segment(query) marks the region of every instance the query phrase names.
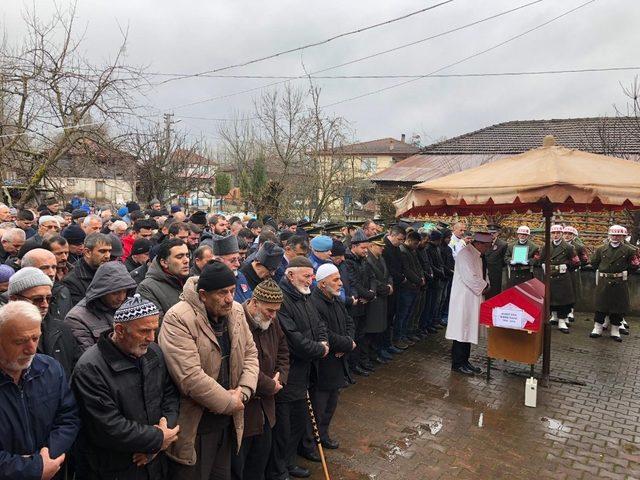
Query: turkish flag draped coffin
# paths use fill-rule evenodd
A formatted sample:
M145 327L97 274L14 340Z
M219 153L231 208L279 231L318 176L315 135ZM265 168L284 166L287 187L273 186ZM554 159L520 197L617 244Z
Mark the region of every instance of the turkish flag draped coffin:
M540 331L544 309L544 296L545 288L543 283L537 279L533 279L508 289L486 301L481 304L480 313L480 323L488 326L535 332Z

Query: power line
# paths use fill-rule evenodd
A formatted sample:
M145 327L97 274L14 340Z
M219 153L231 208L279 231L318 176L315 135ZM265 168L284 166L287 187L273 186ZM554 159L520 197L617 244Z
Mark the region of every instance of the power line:
M483 23L544 1L545 0L536 0L517 7L503 11L473 22L433 35L408 43L397 46L391 49L381 51L340 64L327 67L307 74L311 76L366 60L398 50L412 46L462 30ZM172 109L178 109L219 100L257 91L286 83L291 80L288 79L270 83L265 85L214 97L204 99L172 107ZM295 79L300 79L307 78L307 75L300 75Z
M555 70L527 71L505 72L487 72L471 73L449 74L436 74L432 75L426 74L374 74L352 75L329 75L325 76L309 75L312 79L327 80L358 79L384 79L421 78L450 78L483 77L520 76L558 74L603 72L618 71L640 70L640 66L628 66L626 67L611 67ZM294 75L218 75L214 78L245 79L273 79L292 80L299 79L302 77ZM228 119L220 118L216 119L208 117L204 119L213 120L225 121ZM190 118L198 118L196 117L187 117Z
M443 2L411 12L402 16L350 31L341 33L326 39L286 50L262 57L226 66L203 72L192 74L175 76L175 78L167 79L159 84L167 83L186 78L193 78L209 74L245 66L281 56L287 54L326 44L338 39L364 32L373 29L406 19L419 14L432 10L436 8L453 2L455 0L445 0ZM155 75L166 75L161 73Z
M497 44L439 68L427 74L423 75L392 85L338 101L327 105L323 105L323 108L339 105L345 103L372 95L394 89L433 75L451 67L458 65L469 60L477 57L496 49L524 36L541 28L578 10L585 7L597 0L589 0L559 15L536 26Z

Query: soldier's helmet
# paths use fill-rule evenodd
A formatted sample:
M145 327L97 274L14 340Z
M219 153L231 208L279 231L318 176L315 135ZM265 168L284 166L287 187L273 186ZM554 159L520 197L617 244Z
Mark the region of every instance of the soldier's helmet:
M552 233L561 233L565 230L564 229L562 225L556 224L557 225L552 225L550 231Z
M618 225L614 225L610 227L608 231L608 235L622 235L626 236L627 234L627 229L623 226Z
M578 231L575 227L569 226L565 226L563 230L563 233L568 233L578 236Z
M517 228L517 234L531 235L530 234L530 228L527 226L524 225Z

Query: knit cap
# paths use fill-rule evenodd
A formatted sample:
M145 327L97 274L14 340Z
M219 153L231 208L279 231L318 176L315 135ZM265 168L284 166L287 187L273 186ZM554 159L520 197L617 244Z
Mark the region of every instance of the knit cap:
M41 286L48 286L52 288L53 284L50 278L43 272L39 269L34 267L25 267L13 274L9 280L8 293L9 296L21 293L29 289Z
M8 265L2 264L0 266L0 283L3 283L8 282L12 275L14 275L15 271L13 268Z
M129 297L118 309L114 315L114 323L123 323L133 321L138 319L152 316L160 314L158 307L152 302L143 298L139 294L135 294L133 297Z
M253 291L253 297L257 300L266 303L281 303L283 300L283 295L282 291L278 285L275 281L271 279L267 279L258 284Z
M219 261L213 261L204 267L198 279L197 286L198 290L202 289L208 292L229 287L236 284L236 279L235 275L231 269L223 263Z

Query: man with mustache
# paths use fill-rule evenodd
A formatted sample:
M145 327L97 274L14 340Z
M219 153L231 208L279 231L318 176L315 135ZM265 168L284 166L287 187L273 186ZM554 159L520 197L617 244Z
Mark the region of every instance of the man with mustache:
M36 478L50 480L60 471L64 461L74 442L80 425L75 401L63 369L59 362L49 356L36 353L41 333L41 314L36 306L26 301L11 301L0 309L0 479Z
M177 424L179 405L179 394L168 373L162 352L154 340L159 324L159 311L156 305L136 294L122 304L113 316L114 328L102 333L97 344L89 348L78 361L71 381L77 398L82 422L78 452L77 475L82 478L110 478L127 479L150 478L162 480L167 478L167 460L163 452L177 439L179 428Z

